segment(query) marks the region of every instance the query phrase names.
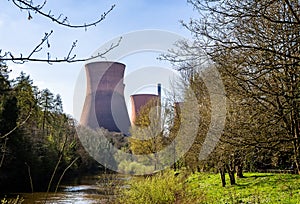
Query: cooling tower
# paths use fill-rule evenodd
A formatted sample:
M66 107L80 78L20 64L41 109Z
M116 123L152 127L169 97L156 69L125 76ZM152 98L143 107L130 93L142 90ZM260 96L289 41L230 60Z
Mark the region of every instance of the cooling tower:
M121 132L127 135L129 132L130 122L125 102L124 95L124 87L123 80L125 68L124 64L116 62L108 62L96 62L90 63L85 65L86 76L87 80L87 89L85 101L80 121L80 125L91 127L89 128L95 129L101 127L113 132Z
M153 102L153 106L157 106L159 101L159 96L154 94L135 94L137 95L132 95L130 96L131 100L132 111L131 114L131 123L132 125L136 123L135 122L137 118L139 115L141 109L146 105L151 102Z

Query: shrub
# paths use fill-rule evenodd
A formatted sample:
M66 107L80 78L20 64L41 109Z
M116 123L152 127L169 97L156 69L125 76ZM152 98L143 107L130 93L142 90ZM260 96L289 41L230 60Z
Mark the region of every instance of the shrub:
M152 176L148 176L147 178L142 178L136 177L129 181L130 188L123 191L118 201L121 203L130 203L135 204L133 203L141 204L139 203L150 204L161 203L163 204L174 203L177 199L181 197L184 191L184 185L180 176L175 176L174 171L167 170L169 171L162 172Z

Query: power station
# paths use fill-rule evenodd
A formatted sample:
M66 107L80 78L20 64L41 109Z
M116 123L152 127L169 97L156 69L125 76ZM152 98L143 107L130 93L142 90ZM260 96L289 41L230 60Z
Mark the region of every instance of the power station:
M130 96L132 109L131 116L131 121L130 121L128 112L126 106L124 95L124 90L125 86L123 82L124 77L125 65L121 63L117 62L99 61L101 62L94 62L86 64L85 68L87 83L87 87L85 100L83 109L80 120L81 125L94 129L102 127L112 132L120 132L128 136L131 125L134 125L136 119L139 115L140 109L151 101L154 101L155 106L160 107L161 97L161 84L158 84L157 89L158 94L137 94Z

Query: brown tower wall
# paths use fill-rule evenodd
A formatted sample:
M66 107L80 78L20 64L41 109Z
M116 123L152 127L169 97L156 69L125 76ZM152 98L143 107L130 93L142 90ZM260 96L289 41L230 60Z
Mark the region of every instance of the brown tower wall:
M125 68L124 64L116 62L94 62L85 65L86 74L87 82L87 86L86 97L80 121L81 125L87 126L95 130L98 127L102 127L111 131L118 132L122 132L125 134L129 134L130 121L129 119L124 97L124 87L123 80Z
M132 111L131 114L131 124L135 124L136 119L138 116L140 112L141 108L142 108L150 102L153 101L155 101L154 105L156 103L157 106L159 101L159 96L154 94L135 94L137 95L132 95L130 96L131 100Z

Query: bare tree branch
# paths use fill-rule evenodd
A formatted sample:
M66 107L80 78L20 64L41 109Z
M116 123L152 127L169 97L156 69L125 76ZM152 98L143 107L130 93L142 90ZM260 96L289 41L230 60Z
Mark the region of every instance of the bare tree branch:
M95 21L90 23L86 23L79 25L75 25L71 24L66 16L63 19L63 14L61 14L57 17L52 14L51 15L51 10L47 13L43 11L42 10L45 5L46 5L47 1L47 0L44 1L43 4L39 5L34 5L33 1L31 0L30 1L26 0L12 0L12 1L14 4L15 5L22 10L28 10L28 18L29 20L33 18L32 17L30 11L32 11L35 13L39 14L44 17L47 18L60 25L72 28L83 28L87 29L88 27L95 26L105 19L108 14L114 9L115 5L112 5L110 9L109 9L100 16L100 18Z
M27 57L24 57L21 53L19 57L15 57L11 52L5 52L2 56L1 53L2 50L0 50L0 61L11 61L17 64L23 64L27 62L45 62L50 64L54 63L58 63L67 62L67 63L82 62L98 58L105 58L105 55L110 51L119 46L120 43L122 39L122 37L120 37L118 42L114 43L111 44L105 51L101 53L97 53L96 55L85 58L76 59L76 54L72 55L73 51L77 44L77 41L74 41L66 57L62 58L58 58L52 59L49 52L47 54L47 58L41 59L43 58L32 58L33 54L40 52L42 49L42 45L46 43L49 44L48 40L49 36L54 32L52 31L49 33L45 33L45 37L43 38L41 43L36 46L30 53Z
M56 63L66 62L70 63L75 62L81 62L97 58L105 58L104 55L119 45L121 39L116 43L111 45L107 50L102 53L99 53L95 56L77 59L75 54L73 52L77 44L77 40L73 42L71 47L64 57L54 58L51 57L51 53L47 52L45 57L39 58L41 57L34 57L34 55L42 51L44 46L50 48L49 38L53 34L53 30L49 31L51 32L46 32L40 43L36 45L28 55L25 55L22 53L17 56L11 51L2 51L0 48L0 62L5 63L9 61L13 62L17 64L23 64L27 62L45 62L49 64ZM55 23L66 27L73 28L85 28L86 31L88 27L95 26L104 20L109 13L116 7L113 4L110 9L103 13L97 20L93 22L76 25L71 24L68 18L62 14L58 16L53 15L50 11L46 12L43 10L46 4L47 4L47 0L45 0L40 4L35 4L33 0L11 0L15 6L22 10L26 10L28 13L28 20L32 20L32 13L37 14L49 19Z
M0 139L3 139L7 137L20 127L24 125L30 117L32 113L32 111L30 111L24 121L23 121L17 125L11 130L7 133L2 136L0 136Z

